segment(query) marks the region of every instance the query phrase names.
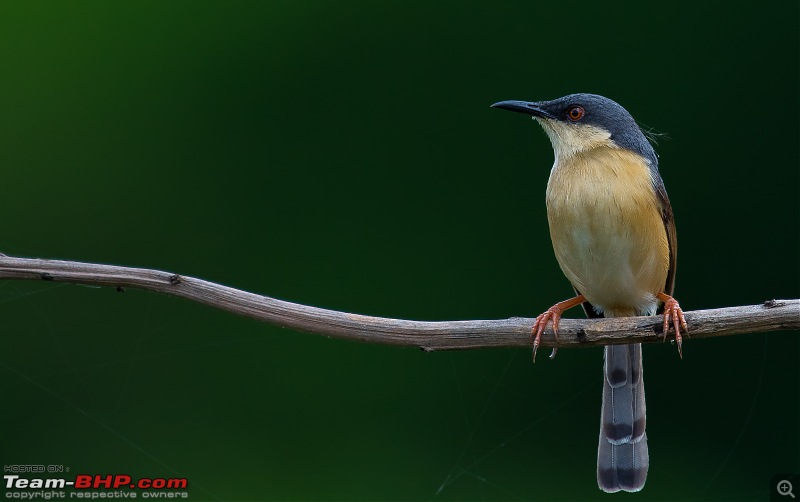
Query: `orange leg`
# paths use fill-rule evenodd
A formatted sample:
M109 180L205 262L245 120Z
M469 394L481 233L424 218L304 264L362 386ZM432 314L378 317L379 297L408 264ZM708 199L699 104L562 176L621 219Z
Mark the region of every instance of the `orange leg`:
M681 328L688 334L688 329L683 312L677 301L672 297L662 292L655 296L664 303L663 320L663 328L664 340L666 340L667 334L670 327L670 320L675 331L675 338L680 358L682 358L682 343Z
M558 342L558 327L562 313L567 310L586 301L584 295L578 295L576 297L557 303L536 318L531 331L533 356L533 361L535 362L536 353L540 342L541 336L545 329L548 323L552 320L554 337ZM556 355L557 348L553 348L553 351L550 357L551 359Z

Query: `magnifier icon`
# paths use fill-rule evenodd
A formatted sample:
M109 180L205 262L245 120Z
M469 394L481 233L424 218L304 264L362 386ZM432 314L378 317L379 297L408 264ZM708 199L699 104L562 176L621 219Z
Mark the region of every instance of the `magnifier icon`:
M777 483L777 490L779 495L784 496L789 495L792 499L796 499L793 493L792 494L793 487L791 482L787 480L782 480Z

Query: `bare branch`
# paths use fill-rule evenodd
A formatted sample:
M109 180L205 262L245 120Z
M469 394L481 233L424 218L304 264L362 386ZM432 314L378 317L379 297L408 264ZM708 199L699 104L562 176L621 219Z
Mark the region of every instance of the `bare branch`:
M8 257L0 254L0 279L41 280L121 288L129 287L173 295L257 320L300 331L339 338L382 344L419 347L426 351L499 347L528 347L533 318L432 322L382 318L336 311L297 304L239 290L192 277L154 270L78 262ZM757 332L800 329L800 300L770 300L761 305L745 306L685 312L692 339ZM558 344L549 328L543 337L542 346L575 347L661 341L663 332L660 317L631 317L608 319L588 320L561 319Z

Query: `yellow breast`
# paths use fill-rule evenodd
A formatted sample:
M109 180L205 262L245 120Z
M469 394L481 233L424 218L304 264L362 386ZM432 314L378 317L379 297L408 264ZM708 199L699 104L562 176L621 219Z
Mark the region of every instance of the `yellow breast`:
M577 153L564 160L558 160L552 169L546 192L547 209L551 237L556 257L564 273L573 285L600 311L604 311L610 316L654 314L657 306L656 294L663 290L669 266L669 246L649 168L642 158L627 150L604 146Z

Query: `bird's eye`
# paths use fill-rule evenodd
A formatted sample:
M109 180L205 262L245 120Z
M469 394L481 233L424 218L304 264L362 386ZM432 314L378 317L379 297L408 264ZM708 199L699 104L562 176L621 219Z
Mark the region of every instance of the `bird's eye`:
M582 119L585 113L584 107L579 106L571 106L567 111L567 116L571 121L576 122Z

